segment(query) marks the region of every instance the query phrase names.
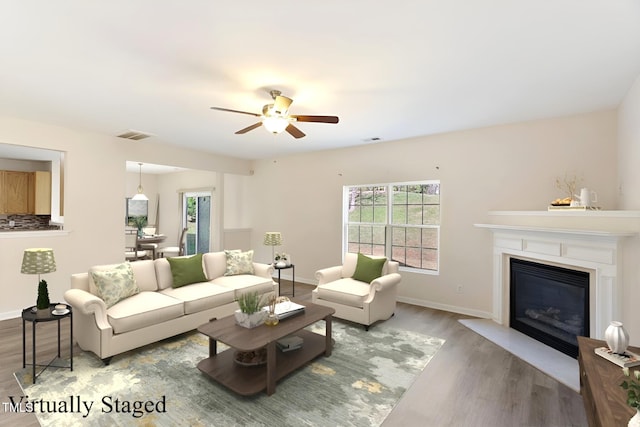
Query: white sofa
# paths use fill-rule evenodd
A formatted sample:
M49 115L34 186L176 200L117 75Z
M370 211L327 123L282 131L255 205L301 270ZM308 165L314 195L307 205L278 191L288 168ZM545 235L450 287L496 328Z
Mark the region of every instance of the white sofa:
M254 273L225 276L226 266L226 252L213 252L202 255L203 270L207 281L174 288L171 267L167 259L145 260L130 263L136 283L141 292L124 299L109 308L101 296L89 272L108 269L113 266L94 266L87 272L71 275L71 289L66 291L64 297L74 310L73 321L74 335L81 349L93 352L107 364L114 355L194 329L212 319L231 315L238 307L236 300L239 293L256 291L261 294L279 291L272 277L273 267L267 264L253 263Z
M334 317L344 319L364 325L366 330L376 321L388 319L393 315L396 307L397 287L401 280L398 262L386 260L382 266L381 275L368 283L353 279L358 260L358 254L346 253L344 257L343 265L325 268L317 271L315 276L318 281L318 286L312 292L312 303L327 306L336 309ZM383 257L370 257L374 259Z

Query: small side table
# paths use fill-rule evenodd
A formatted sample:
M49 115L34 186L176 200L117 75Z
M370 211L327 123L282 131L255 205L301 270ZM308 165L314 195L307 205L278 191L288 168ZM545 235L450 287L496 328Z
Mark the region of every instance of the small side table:
M35 384L37 376L39 375L50 366L61 368L67 368L73 371L73 318L72 307L66 304L68 313L60 315L53 314L54 307L58 304L50 304L49 312L46 316L39 317L33 307L26 308L22 312L23 368L27 366L26 359L26 321L32 322L32 353L33 383ZM63 366L51 365L57 359L55 358L45 365L38 365L36 361L36 327L37 323L44 322L57 321L58 339L58 347L57 358L61 358L61 328L60 321L64 318L69 318L70 361L69 366ZM36 366L44 367L36 376Z
M292 264L282 267L277 267L274 263L274 269L278 271L278 286L279 296L280 294L281 272L281 270L288 269L292 268L292 297L295 297L295 266Z

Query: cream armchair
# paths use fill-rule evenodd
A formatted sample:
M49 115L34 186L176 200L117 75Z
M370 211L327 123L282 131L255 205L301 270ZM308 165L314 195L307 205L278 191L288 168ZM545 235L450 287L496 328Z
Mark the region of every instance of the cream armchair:
M399 263L394 261L385 261L382 267L381 276L376 278L369 283L353 279L358 261L358 254L346 253L343 265L326 268L317 271L315 275L319 285L312 292L312 303L331 307L336 310L334 316L343 319L362 324L367 331L370 325L379 320L386 320L394 314L396 304L397 286L400 282ZM379 259L382 257L370 257L374 259Z

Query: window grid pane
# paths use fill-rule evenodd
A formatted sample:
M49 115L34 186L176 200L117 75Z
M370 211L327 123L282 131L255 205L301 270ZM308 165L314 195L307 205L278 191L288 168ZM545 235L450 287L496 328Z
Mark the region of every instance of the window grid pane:
M386 255L387 238L386 227L392 224L389 235L389 254L392 260L397 261L403 266L425 270L438 271L439 230L440 218L440 182L380 186L348 187L349 209L347 216L347 247L349 252L359 252L369 255Z

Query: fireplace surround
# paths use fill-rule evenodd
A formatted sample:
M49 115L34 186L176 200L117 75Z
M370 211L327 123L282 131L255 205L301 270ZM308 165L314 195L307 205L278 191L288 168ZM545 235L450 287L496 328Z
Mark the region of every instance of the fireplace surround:
M589 278L589 333L590 338L603 339L605 330L611 321L621 319L622 295L622 242L624 238L637 235L636 231L609 231L593 229L577 229L496 224L475 224L476 227L490 229L493 233L493 299L492 318L496 322L510 328L510 261L512 257L584 272Z

